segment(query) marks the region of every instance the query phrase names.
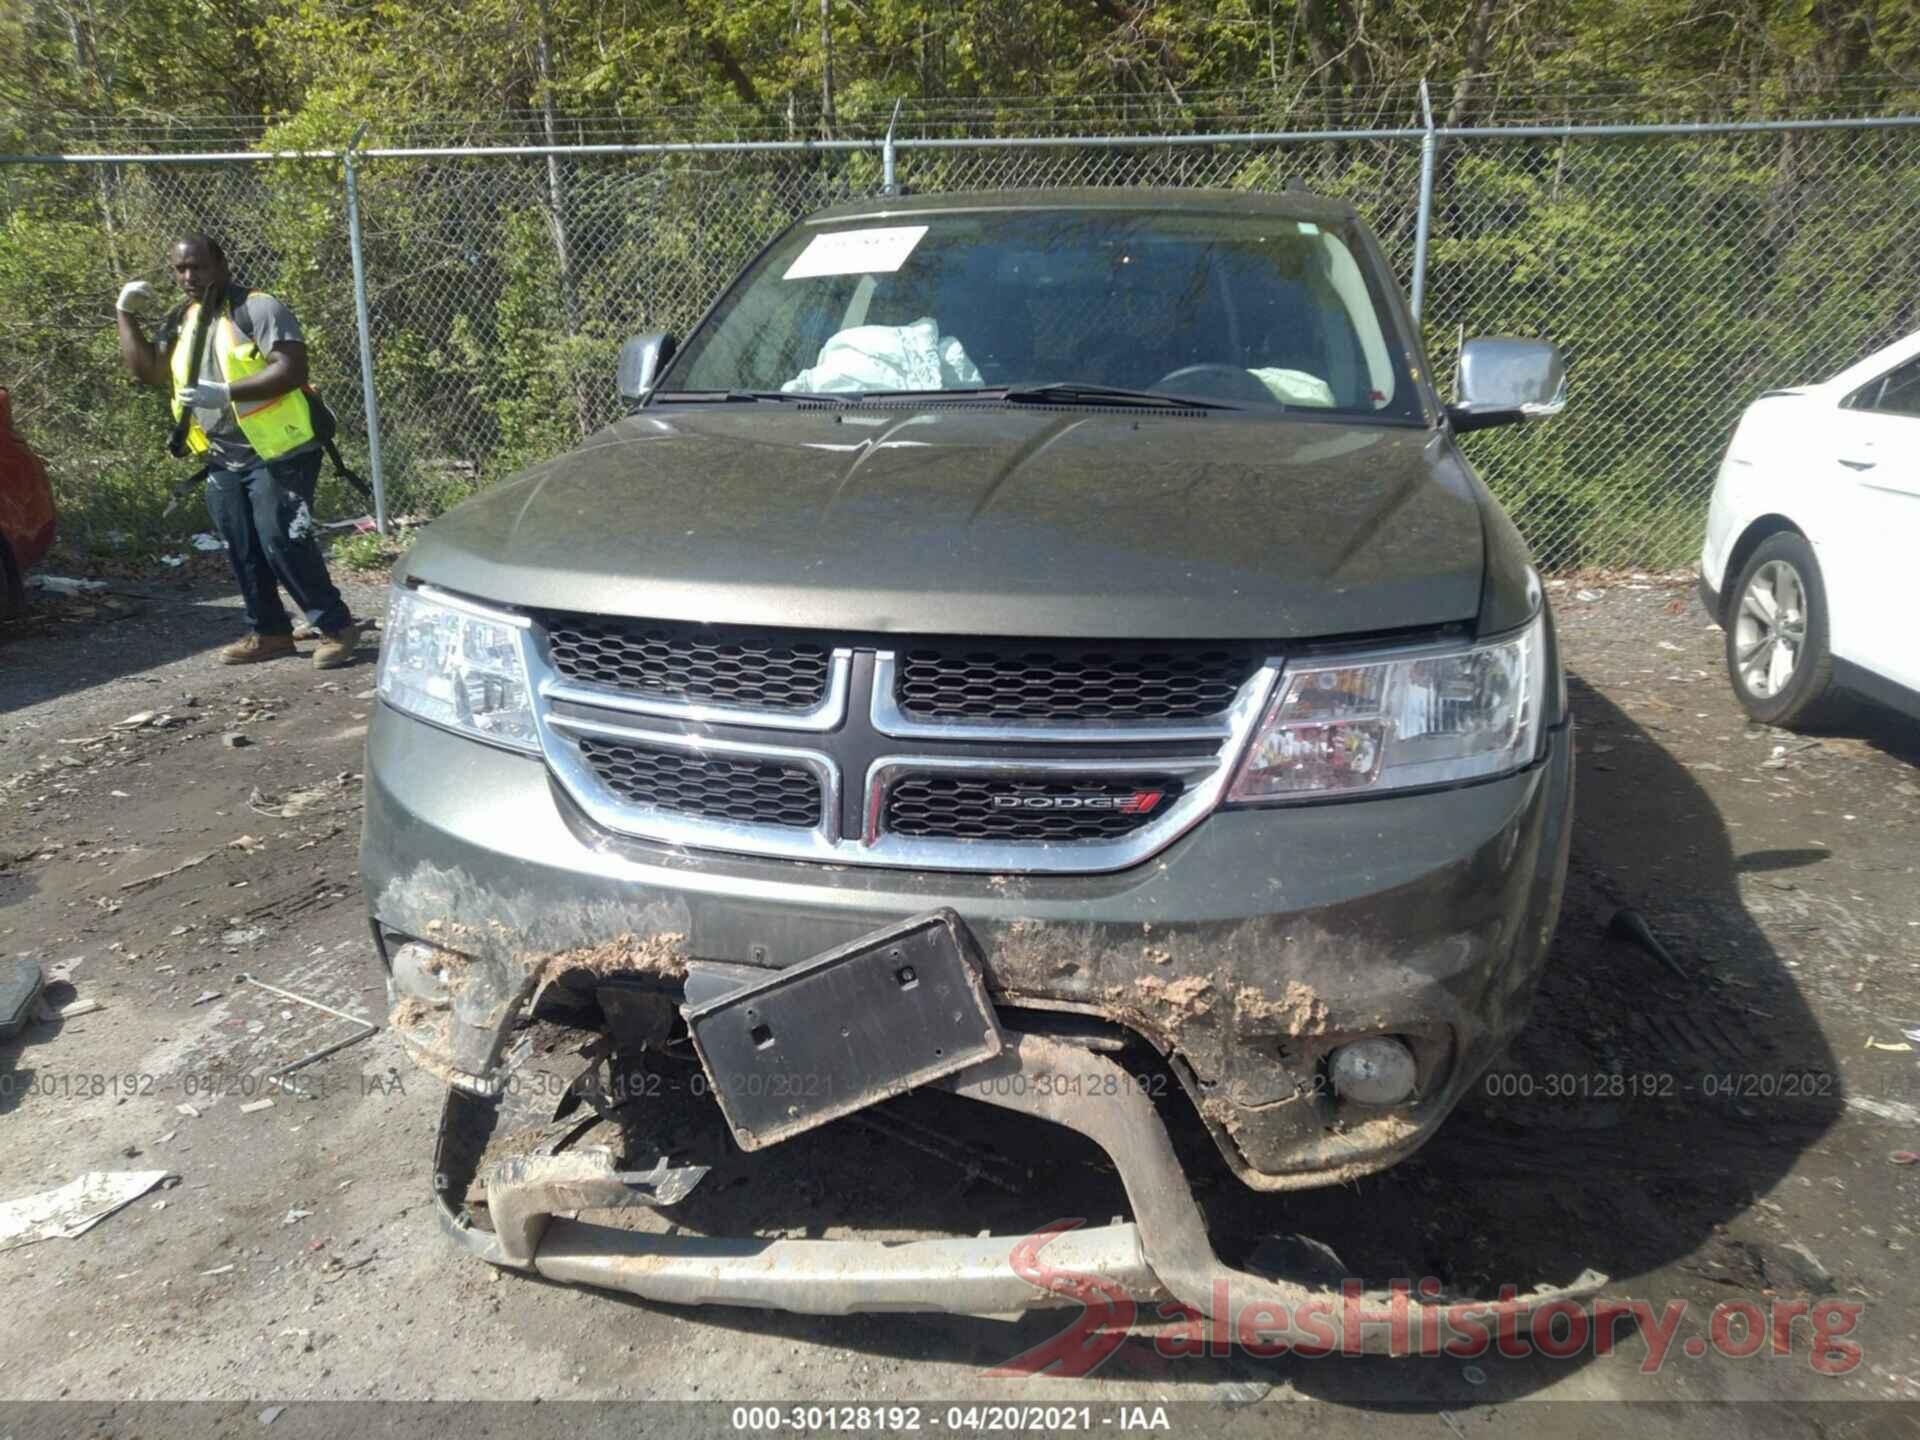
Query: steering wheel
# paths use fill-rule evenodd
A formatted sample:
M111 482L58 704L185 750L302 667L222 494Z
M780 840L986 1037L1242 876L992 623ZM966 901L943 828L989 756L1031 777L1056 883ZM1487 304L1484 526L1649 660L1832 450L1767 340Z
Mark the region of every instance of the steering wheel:
M1242 367L1219 363L1198 363L1175 369L1156 381L1151 388L1176 394L1184 393L1209 398L1263 402L1272 402L1275 397L1265 384Z

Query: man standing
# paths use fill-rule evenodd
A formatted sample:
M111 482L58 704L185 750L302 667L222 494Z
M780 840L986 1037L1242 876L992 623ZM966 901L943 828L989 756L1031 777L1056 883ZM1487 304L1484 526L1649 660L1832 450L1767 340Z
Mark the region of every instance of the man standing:
M360 631L328 573L310 513L323 454L306 392L307 349L291 309L272 296L233 284L220 244L202 233L189 233L170 246L169 267L189 303L164 323L150 343L131 308L156 296L143 280L124 286L116 305L121 360L137 380L170 388L177 431L186 453L208 464L207 502L216 532L225 541L252 633L220 651L223 663L244 664L296 653L290 620L275 586L278 581L321 637L312 661L321 670L350 663Z

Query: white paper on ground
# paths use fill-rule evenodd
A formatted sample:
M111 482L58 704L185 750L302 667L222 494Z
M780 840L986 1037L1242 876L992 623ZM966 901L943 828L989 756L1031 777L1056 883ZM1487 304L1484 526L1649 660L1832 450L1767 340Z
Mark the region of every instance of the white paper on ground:
M935 319L924 317L907 326L862 325L838 332L823 345L815 365L781 386L783 392L846 393L879 390L937 390L981 385L982 379L957 337L940 334Z
M62 1187L0 1203L0 1252L50 1238L74 1238L159 1184L171 1172L157 1170L133 1172L87 1172Z
M929 228L922 226L872 228L816 235L784 273L785 280L856 274L897 272Z

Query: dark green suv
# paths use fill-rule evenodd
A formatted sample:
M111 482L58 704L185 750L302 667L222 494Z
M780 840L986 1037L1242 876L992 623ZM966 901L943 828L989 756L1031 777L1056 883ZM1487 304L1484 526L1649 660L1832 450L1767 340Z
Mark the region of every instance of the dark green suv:
M1220 1266L1170 1138L1209 1136L1237 1181L1266 1192L1341 1182L1400 1160L1423 1142L1525 1018L1554 926L1567 858L1573 744L1551 616L1522 541L1458 450L1457 431L1556 411L1564 379L1552 346L1502 338L1464 346L1457 403L1436 394L1414 325L1373 237L1348 205L1305 194L1069 190L875 199L810 216L772 242L687 339L637 337L620 360L628 418L435 521L396 578L370 739L363 875L402 1034L450 1088L435 1183L449 1231L489 1261L661 1298L822 1310L931 1308L993 1315L1058 1301L1002 1236L801 1239L718 1233L699 1196L716 1165L779 1186L795 1138L909 1091L942 1091L1079 1130L1112 1160L1133 1217L1049 1240L1047 1256L1095 1284L1206 1308L1222 1275L1249 1297L1298 1306L1321 1292ZM667 1121L665 1093L712 1123Z

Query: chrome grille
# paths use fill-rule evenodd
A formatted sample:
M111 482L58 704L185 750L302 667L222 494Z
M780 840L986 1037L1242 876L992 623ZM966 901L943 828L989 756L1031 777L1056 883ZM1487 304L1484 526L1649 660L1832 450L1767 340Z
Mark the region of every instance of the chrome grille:
M590 823L611 835L717 851L831 863L977 872L1094 873L1137 865L1200 822L1217 804L1279 672L1257 649L1210 643L1064 644L1032 640L930 641L897 648L856 636L706 626L548 613L523 632L543 756L557 782ZM1157 790L1152 804L1118 802Z
M546 615L544 633L553 668L568 679L658 699L780 712L803 711L821 704L827 692L831 648L812 639L721 627L670 624L581 615Z
M885 799L885 830L894 835L972 840L1039 841L1066 843L1126 836L1148 824L1170 803L1178 788L1165 777L1146 775L1123 782L1093 779L1040 780L966 775L909 775L894 782Z
M1258 652L1230 647L1075 647L1015 643L912 647L901 650L895 680L895 699L902 713L917 719L1058 723L1097 721L1152 722L1195 720L1223 713L1264 658Z
M821 823L822 790L814 774L802 767L763 760L744 760L584 735L576 741L582 758L603 785L629 803L706 820L810 829Z

